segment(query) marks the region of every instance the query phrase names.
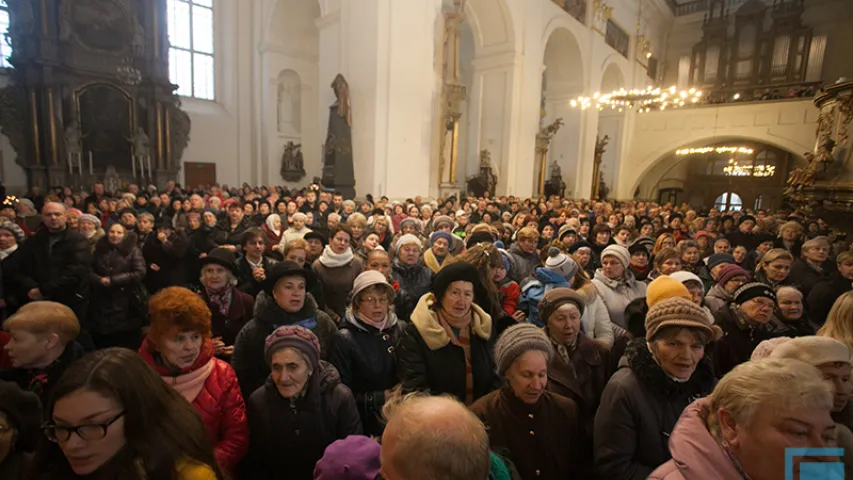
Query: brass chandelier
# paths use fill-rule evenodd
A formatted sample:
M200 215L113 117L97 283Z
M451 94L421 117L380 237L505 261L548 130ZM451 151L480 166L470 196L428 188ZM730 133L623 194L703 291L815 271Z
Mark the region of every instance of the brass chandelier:
M650 86L644 89L622 89L603 94L599 92L594 93L592 97L580 96L575 99L570 100L570 105L575 108L580 108L584 110L591 108L595 108L601 111L607 108L621 112L626 109L630 110L635 109L640 113L648 112L653 109L662 110L669 108L678 108L686 105L699 103L703 93L695 88L679 91L675 86L665 89Z

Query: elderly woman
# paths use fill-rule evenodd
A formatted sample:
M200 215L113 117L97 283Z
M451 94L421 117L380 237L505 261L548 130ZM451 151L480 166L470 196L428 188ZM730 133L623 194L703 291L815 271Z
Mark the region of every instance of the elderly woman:
M399 321L393 310L395 292L382 273L374 270L362 272L355 280L352 293L352 301L345 314L341 328L333 335L329 360L339 371L342 382L353 391L366 435L381 435L384 427L382 408L398 380L396 347L405 330L406 322Z
M380 215L373 217L372 230L380 235L379 241L379 245L383 247L387 252L391 247L391 240L393 236L393 232L391 230L391 222L387 216Z
M820 372L814 367L800 360L775 358L748 362L734 369L719 382L711 395L695 402L685 410L673 431L669 442L673 458L661 466L648 477L652 480L710 479L780 479L786 476L786 449L791 448L822 448L835 446L835 425L830 415L833 404L832 386L820 377Z
M522 323L508 328L501 336L495 345L494 354L499 374L506 382L503 387L481 398L471 406L471 410L483 421L487 428L492 449L504 452L517 468L521 478L551 478L556 479L579 478L582 472L580 443L579 411L575 402L545 389L549 378L549 363L554 356L554 349L544 332L532 324Z
M801 224L795 221L789 221L780 226L778 232L778 236L774 242L774 248L781 248L789 251L796 258L800 257L802 252L802 246L803 242L802 238L803 234L803 229Z
M265 220L261 227L266 238L265 254L277 260L281 260L281 251L277 248L281 243L282 236L284 232L282 228L283 225L279 214L274 213L266 216Z
M698 244L693 240L682 240L678 245L677 249L682 263L682 269L689 272L696 274L706 265L702 260Z
M83 214L78 219L78 231L85 236L89 243L91 251L94 253L95 245L105 234L104 230L101 228L102 222L98 217L90 214Z
M830 247L827 237L822 236L818 236L804 243L802 249L802 256L795 261L791 267L790 274L790 278L794 284L800 286L804 295L808 296L812 288L822 281L829 279L835 270L835 266L833 262L829 261Z
M128 232L119 222L109 227L107 235L97 242L89 276L92 292L89 308L89 319L88 328L98 349L116 346L137 350L142 340L142 328L145 323L147 295L143 286L143 280L146 274L146 265L141 251L137 244L136 233Z
M587 311L587 301L582 295L572 289L558 288L546 293L539 305L540 314L546 323L544 330L556 352L552 357L548 366L548 390L574 400L578 404L582 426L583 444L591 447L593 428L593 420L609 376L610 352L608 347L583 333L583 317Z
M713 389L714 379L711 363L705 355L706 345L720 337L720 329L711 324L711 320L704 310L687 299L677 297L660 300L650 308L645 320L646 336L631 341L617 371L611 378L604 390L594 424L595 469L599 477L628 480L645 480L652 471L670 458L668 439L682 411L694 400L708 394Z
M249 445L249 433L244 400L240 392L235 372L228 363L214 357L214 346L211 340L211 312L199 296L182 287L168 287L151 298L148 309L151 326L139 351L140 356L160 375L163 380L194 406L204 423L214 448L217 464L225 471L235 473L239 463L247 453Z
M794 258L788 250L778 249L772 249L763 256L756 268L755 281L767 284L775 288L784 285L788 285L792 283L789 275Z
M645 281L650 282L662 275L669 275L681 270L683 265L681 258L676 249L672 248L664 248L655 255L653 261L653 269Z
M420 258L422 242L415 234L405 234L398 239L395 246L396 256L392 265L392 275L399 283L399 295L396 301L396 311L400 318L408 319L422 296L429 292L433 276L433 272L423 264ZM493 252L499 257L499 252Z
M499 384L492 355L492 318L475 302L475 298L487 298L477 268L466 262L458 262L446 266L434 277L431 292L421 298L411 317L411 324L407 326L407 333L400 341L398 347L398 366L403 392L424 391L434 394L449 394L469 405L479 398L494 390Z
M713 315L722 309L733 300L734 292L741 286L749 281L750 277L749 273L738 265L730 264L726 264L717 272L717 281L709 290L705 297L705 303Z
M333 333L338 329L326 313L318 309L316 301L309 292L316 281L313 273L292 262L284 261L275 265L267 272L262 291L255 300L254 317L240 331L236 338L231 363L238 375L242 392L247 397L264 383L266 369L262 346L267 336L280 325L301 325L313 331L327 352Z
M298 212L293 214L292 221L287 229L281 233L281 240L278 246L278 250L281 252L290 241L303 238L308 233L312 230L306 227L307 217L304 213Z
M237 272L233 254L227 248L217 247L200 260L200 276L199 281L202 287L200 295L206 303L212 314L211 320L212 326L213 343L216 356L224 358L230 358L233 351L236 338L243 326L252 318L254 307L254 298L236 288L237 280L236 276Z
M612 245L602 250L601 267L596 272L593 281L600 296L607 307L612 322L622 328L627 328L627 323L624 316L625 308L632 300L645 296L646 284L636 280L628 267L630 262L630 254L626 248L618 245Z
M321 256L314 262L312 267L318 278L324 292L325 312L338 324L345 313L349 293L352 289L354 280L363 270L363 262L354 256L351 246L351 234L349 228L345 225L339 225L330 235L329 245L325 247Z
M315 464L322 458L326 447L337 440L363 433L355 400L351 391L343 384L337 370L330 364L321 360L320 340L308 329L298 325L286 325L278 328L266 338L262 354L270 372L263 385L256 389L248 401L248 417L251 434L251 446L243 477L254 479L280 478L284 471L291 480L312 480Z
M789 286L781 286L776 289L776 307L773 319L771 320L775 329L780 336L792 337L811 336L815 335L820 326L812 321L809 317L804 308L803 294L795 287Z
M724 332L723 338L718 342L715 354L716 374L721 377L739 364L749 360L755 347L763 341L780 335L771 322L776 303L776 296L771 286L757 282L751 282L743 285L734 292L732 301L715 314L715 322Z
M367 220L363 214L355 212L347 218L346 225L350 228L352 240L351 241L353 249L358 249L361 245L364 239L364 234L367 227Z

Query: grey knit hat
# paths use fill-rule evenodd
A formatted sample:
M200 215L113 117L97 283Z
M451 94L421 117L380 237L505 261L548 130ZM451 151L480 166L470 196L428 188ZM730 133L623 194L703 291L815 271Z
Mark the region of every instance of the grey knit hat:
M606 256L612 256L618 259L622 264L624 268L628 268L630 261L630 254L627 248L623 246L614 244L607 247L602 251L601 257L602 261Z
M554 351L551 343L543 330L533 324L527 323L520 323L510 327L500 336L495 345L494 350L494 355L498 370L498 375L503 376L515 360L517 358L524 353L531 350L537 350L544 353L547 361L550 361Z
M661 329L670 326L676 326L699 329L705 331L711 341L719 339L722 335L722 330L717 326L712 324L712 317L708 312L691 301L680 297L673 297L664 299L654 304L647 313L645 322L646 334L646 341L652 341Z
M549 256L545 263L545 269L555 273L567 279L575 276L578 271L578 266L571 256L566 255L560 251L560 249L556 247L551 247L548 252Z
M16 224L12 222L8 221L0 221L0 229L6 230L10 232L15 239L17 244L19 244L25 240L26 236L23 230Z
M449 216L442 215L434 218L433 222L433 226L434 230L439 230L443 226L447 226L451 228L456 224Z

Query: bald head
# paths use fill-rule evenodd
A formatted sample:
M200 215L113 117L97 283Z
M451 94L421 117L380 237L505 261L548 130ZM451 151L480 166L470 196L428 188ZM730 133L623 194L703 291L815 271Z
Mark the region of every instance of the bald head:
M483 423L461 403L449 397L429 397L415 394L406 397L387 414L388 423L383 435L381 456L383 477L387 480L484 480L489 476L490 459L489 442Z
M66 208L64 204L56 202L46 202L42 209L42 221L49 231L56 232L64 230L66 226Z

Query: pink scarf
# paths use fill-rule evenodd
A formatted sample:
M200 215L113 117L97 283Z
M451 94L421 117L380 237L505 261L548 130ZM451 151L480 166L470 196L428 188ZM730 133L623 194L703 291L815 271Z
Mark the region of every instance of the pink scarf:
M233 290L233 285L227 284L226 286L217 292L209 289L205 289L211 304L218 309L223 316L227 316L232 298Z
M214 366L215 358L211 358L209 361L199 368L191 372L174 377L161 376L161 378L168 383L179 393L189 402L193 403L203 387L207 379L212 371Z

